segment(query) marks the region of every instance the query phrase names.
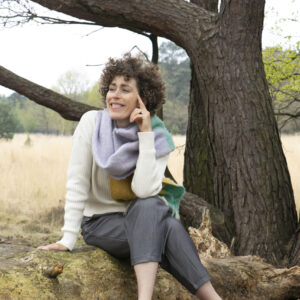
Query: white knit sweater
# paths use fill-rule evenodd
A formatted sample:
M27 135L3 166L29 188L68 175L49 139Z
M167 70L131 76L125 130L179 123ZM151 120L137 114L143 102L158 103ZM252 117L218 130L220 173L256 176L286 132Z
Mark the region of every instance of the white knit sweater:
M74 248L80 228L81 223L83 216L89 216L111 212L126 212L129 204L117 202L110 197L109 177L104 170L97 166L93 158L92 151L92 139L95 126L97 111L89 111L83 115L74 133L72 143L72 150L67 173L66 198L64 224L62 228L63 238L58 243L62 244L70 250ZM162 182L168 159L168 155L156 159L155 155L154 140L154 132L138 132L139 144L139 154L133 178L131 187L134 193L140 198L145 198L159 194L162 187Z

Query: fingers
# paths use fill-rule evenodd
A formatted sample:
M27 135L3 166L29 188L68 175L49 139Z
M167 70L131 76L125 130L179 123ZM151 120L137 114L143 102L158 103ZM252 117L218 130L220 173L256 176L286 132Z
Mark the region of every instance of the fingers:
M137 95L137 100L138 100L137 104L137 108L134 109L130 116L130 122L136 122L139 128L139 130L144 132L147 131L152 131L151 121L150 118L150 113L147 109L144 103L139 95Z
M36 249L45 250L51 250L52 246L51 248L51 245L48 245L44 246L40 246Z
M143 109L141 110L146 110L146 107L144 103L139 95L137 95L138 103L139 108Z
M55 244L51 244L43 246L40 246L36 249L43 250L55 250L66 251L69 249L63 245L58 243L53 243Z
M137 108L131 113L130 118L130 122L132 122L140 120L144 120L150 116L150 113L146 110L142 110L141 108Z
M137 107L131 114L130 118L130 122L133 122L139 120L145 120L145 118L150 117L150 114L140 96L137 93L137 101L138 99Z

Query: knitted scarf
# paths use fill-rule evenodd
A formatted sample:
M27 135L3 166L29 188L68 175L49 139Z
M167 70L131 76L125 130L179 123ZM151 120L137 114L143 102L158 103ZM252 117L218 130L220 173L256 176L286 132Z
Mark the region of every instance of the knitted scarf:
M101 168L105 170L110 177L110 185L112 198L118 201L129 201L135 199L136 195L131 191L131 181L139 154L138 127L136 123L132 124L125 128L117 128L114 120L110 118L108 111L106 109L97 111L96 124L92 142L92 148L93 156L97 165ZM156 158L162 157L175 149L172 138L162 121L156 116L152 116L151 121L152 129L154 133L154 141L156 153ZM163 188L160 194L167 200L169 205L172 209L175 216L179 216L179 202L185 191L183 187L167 179L163 179Z

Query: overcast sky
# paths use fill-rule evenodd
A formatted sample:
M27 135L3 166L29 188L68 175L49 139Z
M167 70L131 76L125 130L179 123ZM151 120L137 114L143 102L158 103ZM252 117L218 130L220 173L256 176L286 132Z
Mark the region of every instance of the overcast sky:
M129 31L116 28L106 28L90 34L100 27L81 25L44 25L28 24L21 27L0 30L0 65L25 78L49 88L55 85L59 76L67 71L72 70L79 72L84 75L92 85L98 80L101 72L102 66L86 66L91 65L103 64L107 61L108 57L119 57L124 53L131 50L133 46L137 46L143 51L151 55L151 43L149 39ZM280 42L284 45L284 39L273 32L274 22L280 18L294 18L298 15L299 21L300 0L266 0L266 8L267 16L265 20L263 36L263 47L276 45ZM282 36L290 35L294 37L290 44L294 45L296 41L300 39L298 29L300 24L290 21L279 25L282 29ZM9 95L12 91L0 86L0 94ZM159 43L165 40L160 38Z

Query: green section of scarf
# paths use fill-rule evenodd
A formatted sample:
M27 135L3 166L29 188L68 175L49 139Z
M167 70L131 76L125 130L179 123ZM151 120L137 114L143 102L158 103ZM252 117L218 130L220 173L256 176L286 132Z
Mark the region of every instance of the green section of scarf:
M180 218L179 211L180 201L183 196L184 196L185 192L185 188L168 178L164 178L162 183L163 187L159 195L164 197L168 203L168 204L172 209L172 215L179 219Z
M164 178L162 183L163 187L159 194L159 196L163 196L166 200L168 204L172 209L172 215L179 219L179 209L180 201L183 196L185 193L185 188L182 186L176 183L172 180L168 178ZM156 116L152 117L151 118L151 124L153 129L155 128L159 128L164 131L164 134L171 150L171 151L175 151L175 146L171 135L167 130L162 120L160 119Z
M175 145L174 145L172 137L168 130L166 128L163 122L160 118L156 116L152 116L151 119L151 123L153 131L155 129L159 129L163 131L166 138L168 144L171 150L171 152L175 150Z

